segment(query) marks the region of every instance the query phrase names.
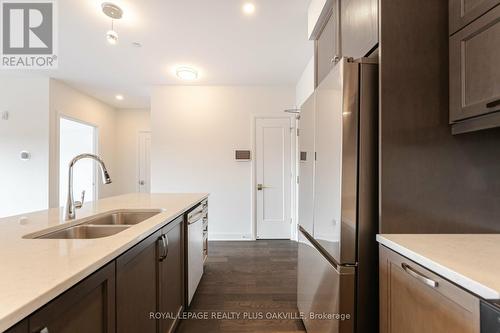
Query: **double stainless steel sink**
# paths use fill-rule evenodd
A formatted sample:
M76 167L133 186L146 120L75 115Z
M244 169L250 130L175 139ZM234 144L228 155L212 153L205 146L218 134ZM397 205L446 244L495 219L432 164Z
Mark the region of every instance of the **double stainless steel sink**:
M134 211L122 210L120 211L115 211L98 215L84 220L80 223L61 229L54 231L49 231L45 233L39 234L33 237L28 237L26 238L47 239L91 239L107 237L118 233L134 225L142 222L162 212L159 210L148 210Z

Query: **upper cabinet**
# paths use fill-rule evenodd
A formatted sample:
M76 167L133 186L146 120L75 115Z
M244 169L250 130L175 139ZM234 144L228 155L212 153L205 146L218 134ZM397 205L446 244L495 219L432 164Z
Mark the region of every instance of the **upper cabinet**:
M500 3L500 0L449 0L449 29L451 35L476 19L480 16Z
M453 134L500 126L500 73L500 5L498 5L451 36L449 45L450 59L450 122L453 126ZM461 1L461 3L481 3L480 7L492 1ZM455 0L450 0L450 7L454 9ZM450 21L454 14L450 12Z
M341 8L341 27L342 55L347 57L358 58L366 56L369 52L375 48L378 43L378 0L343 0L340 2Z
M378 46L378 0L332 0L326 2L321 15L315 23L315 27L312 33L311 38L316 40L316 75L315 86L317 87L339 60L343 57L360 58L368 55Z
M319 36L316 42L316 83L316 87L325 78L340 57L339 42L339 22L338 7L335 3L330 12L330 15Z

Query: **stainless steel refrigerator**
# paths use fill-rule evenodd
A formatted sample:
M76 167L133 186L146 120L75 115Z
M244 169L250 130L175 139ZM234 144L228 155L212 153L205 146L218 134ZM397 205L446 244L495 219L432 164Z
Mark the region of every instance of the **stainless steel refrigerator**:
M378 84L378 67L376 59L363 58L356 60L343 58L332 70L302 107L299 124L299 148L300 152L299 173L299 236L297 301L307 332L376 332L378 328L378 310L377 248L375 237L378 227Z

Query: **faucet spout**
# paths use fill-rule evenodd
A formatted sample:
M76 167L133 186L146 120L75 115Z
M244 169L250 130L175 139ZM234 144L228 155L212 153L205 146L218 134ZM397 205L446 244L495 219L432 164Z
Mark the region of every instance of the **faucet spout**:
M100 168L102 176L102 180L104 184L111 184L112 182L111 178L103 161L99 156L92 154L85 153L78 155L71 160L69 164L68 177L68 193L67 198L66 211L65 216L66 220L71 220L75 218L76 214L76 209L81 207L83 204L83 198L81 202L75 203L73 193L73 168L76 163L80 160L86 158L95 160L98 164Z

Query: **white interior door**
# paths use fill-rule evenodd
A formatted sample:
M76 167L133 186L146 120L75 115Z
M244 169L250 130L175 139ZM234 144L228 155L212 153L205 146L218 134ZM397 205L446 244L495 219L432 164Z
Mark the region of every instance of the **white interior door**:
M84 153L97 154L97 130L94 126L77 121L61 117L59 124L59 198L60 206L64 206L66 202L68 187L68 167L71 160L78 155ZM81 193L85 190L85 203L97 199L96 170L96 166L94 160L85 159L79 161L74 167L73 188L75 199L80 200Z
M145 193L149 193L151 184L150 177L150 160L151 138L151 132L140 132L138 140L139 141L138 156L138 177L137 181L138 187L138 192Z
M255 135L256 141L256 206L257 238L262 239L290 239L291 227L291 180L292 175L291 162L291 118L260 118L256 120L256 131Z

